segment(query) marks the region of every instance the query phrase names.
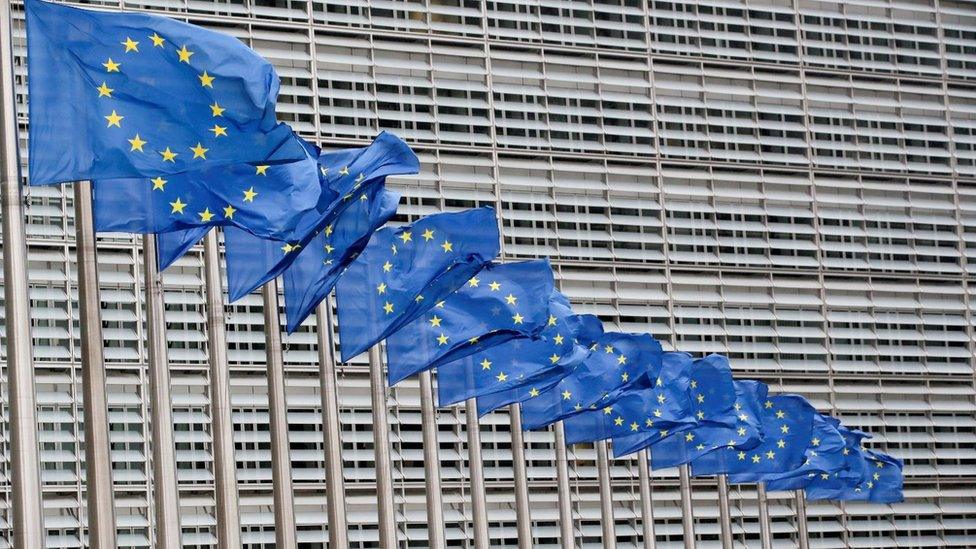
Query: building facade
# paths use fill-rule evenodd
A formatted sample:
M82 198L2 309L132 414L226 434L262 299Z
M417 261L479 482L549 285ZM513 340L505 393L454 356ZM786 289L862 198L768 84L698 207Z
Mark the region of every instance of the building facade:
M390 181L403 195L398 222L444 210L491 204L502 217L505 259L551 256L562 287L579 311L596 313L613 329L650 332L671 349L728 354L739 377L761 378L775 391L804 393L818 408L875 434L871 444L905 460L905 503L893 506L828 502L808 505L811 547L971 546L976 544L976 323L976 4L959 0L705 0L697 2L640 0L92 0L83 4L167 14L238 36L275 64L282 80L279 117L327 148L362 144L385 128L408 140L423 161L421 175ZM52 186L27 189L26 208L45 526L50 547L82 547L85 539L83 432L71 189ZM101 234L98 244L119 543L124 547L149 547L153 531L144 298L139 237ZM195 250L164 273L167 330L173 385L184 546L209 547L214 543L209 394L201 251ZM377 546L372 428L391 429L398 536L404 548L427 545L418 384L410 380L390 389L390 425L372 425L365 357L339 367L340 410L351 546ZM256 293L226 308L243 541L251 549L274 543L264 341L260 297ZM285 341L288 412L299 538L305 548L325 546L327 527L315 328L311 322ZM448 542L468 547L471 528L464 407L440 409L437 416ZM509 419L500 411L482 421L491 535L499 547L516 544ZM553 432L525 435L535 547L556 547L558 538ZM581 444L568 450L578 545L602 546L594 447ZM636 461L622 458L611 463L618 544L630 548L642 544ZM659 548L681 546L681 515L676 475L669 471L653 473L654 527ZM718 544L716 484L699 478L693 484L697 534L704 547ZM732 489L734 528L739 546L755 546L759 533L754 486ZM26 73L22 8L14 1L18 104L26 159ZM792 494L770 493L776 541L787 545L796 539ZM3 426L0 491L9 500L8 440ZM9 505L0 509L0 545L9 541Z

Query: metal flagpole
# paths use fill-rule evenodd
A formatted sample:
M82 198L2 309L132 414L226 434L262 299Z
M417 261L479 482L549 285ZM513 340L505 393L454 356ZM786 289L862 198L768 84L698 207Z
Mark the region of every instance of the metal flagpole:
M798 545L799 549L809 549L809 535L806 508L805 495L803 489L799 489L794 491L797 521Z
M297 549L297 530L294 509L293 488L288 430L287 407L279 313L278 308L278 292L276 279L272 279L261 287L264 315L266 350L266 363L270 430L272 478L272 492L274 504L276 549Z
M30 326L26 247L14 89L10 3L0 1L0 129L3 133L0 154L0 192L2 196L3 265L6 337L6 371L8 386L10 453L10 471L13 542L13 547L43 547L45 543L41 505L40 463L38 449L37 412Z
M230 396L230 382L226 348L226 333L224 313L223 289L220 271L220 259L216 229L209 231L204 240L204 278L205 282L208 341L208 357L210 365L211 420L213 467L215 480L216 526L216 535L220 549L235 549L241 546L235 451Z
M149 234L142 236L147 323L148 363L152 428L153 492L155 524L155 541L157 547L178 547L181 543L181 531L171 393L171 383L168 365L163 291L157 265L156 236Z
M74 198L79 304L82 374L82 385L84 408L88 531L90 546L97 549L116 547L116 532L111 463L106 378L103 351L103 344L94 229L93 224L91 184L87 181L74 182Z
M602 537L603 548L612 549L616 548L616 540L611 481L610 476L608 443L604 440L596 442L598 477L600 494Z
M392 549L396 547L397 541L394 511L392 476L392 463L390 442L387 398L382 358L378 342L368 352L370 374L375 460L376 482L376 492L378 507L378 521L379 543L381 549Z
M479 425L476 399L472 398L466 401L466 425L468 448L469 466L474 534L474 545L476 549L487 549L489 545L489 539L485 482Z
M437 420L435 415L432 382L432 374L428 369L420 373L420 388L423 444L427 514L428 544L431 549L445 549L446 545L442 495L441 490L441 478Z
M757 483L757 492L759 511L759 520L761 543L762 549L772 549L772 539L770 517L769 512L767 495L765 487L763 483Z
M679 467L679 477L682 512L682 522L684 545L685 549L694 549L696 544L690 475L688 464L684 464Z
M532 536L530 502L527 482L527 471L520 405L514 402L509 408L513 463L513 477L515 488L516 515L519 549L530 549L532 545Z
M639 452L637 456L640 488L639 492L640 496L641 504L643 544L645 549L655 549L656 545L656 538L654 532L654 521L649 462L650 456L648 450L644 449Z
M554 426L557 482L557 493L559 513L560 545L562 549L573 549L575 545L575 534L569 476L568 455L564 429L562 422L556 422Z
M334 338L331 306L328 297L316 307L318 355L320 366L320 384L325 452L327 509L328 513L329 547L348 547L347 522L341 440L341 424L339 416L335 357L333 343Z
M721 474L717 476L719 507L719 517L721 533L721 539L722 549L732 549L733 543L733 538L731 526L731 509L729 495L729 485L726 475Z

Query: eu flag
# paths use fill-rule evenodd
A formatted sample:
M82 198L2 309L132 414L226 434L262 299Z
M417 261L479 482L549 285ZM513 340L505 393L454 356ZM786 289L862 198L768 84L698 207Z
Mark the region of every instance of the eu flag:
M472 277L497 255L499 250L499 234L494 210L488 206L454 213L442 213L425 217L408 226L381 229L375 233L363 251L344 273L335 288L340 314L339 334L342 360L347 361L426 313Z
M818 414L814 416L813 432L804 456L804 461L800 466L792 470L778 473L761 474L747 473L733 476L730 481L738 483L764 481L769 490L793 490L804 487L809 479L817 475L828 475L841 470L844 466L844 460L845 440L830 419Z
M612 332L607 332L592 346L589 353L573 371L548 390L522 404L523 425L526 430L537 429L603 403L614 401L622 392L634 387L651 385L652 380L661 369L663 351L659 342L649 335Z
M288 239L292 238L301 215L314 209L321 191L316 160L309 158L302 161L271 165L232 164L201 169L196 171L144 179L100 180L93 183L93 206L95 229L99 232L158 233L221 225L238 227L258 237Z
M386 344L389 382L391 386L412 375L508 342L517 336L533 337L545 327L548 319L547 297L553 292L553 275L548 259L511 263L491 263L426 313L400 329L389 337ZM499 381L505 381L510 373L499 363L492 372ZM492 369L492 364L485 358L481 368ZM385 293L385 287L381 286L376 289L377 293Z
M814 500L828 499L869 501L876 503L897 503L903 501L903 461L886 454L864 449L858 456L862 461L863 475L856 481L845 481L815 477L805 488L807 499Z
M324 251L326 244L320 235L334 229L335 220L356 201L370 201L370 190L384 185L387 176L415 173L419 170L419 161L408 145L393 134L383 132L367 147L324 153L319 156L321 179L321 194L316 208L305 213L298 221L294 239L286 242L262 239L240 230L225 230L229 300L233 302L281 274L309 247L321 242Z
M165 176L217 165L273 160L277 162L301 160L305 154L288 127L275 120L275 105L279 89L279 80L270 64L233 37L167 18L148 14L92 11L36 0L26 0L29 80L29 172L31 184L50 184L70 181Z
M159 269L161 272L165 270L174 262L185 254L191 248L202 239L211 228L208 226L204 226L185 230L162 233L157 234L157 256Z
M332 225L316 234L283 272L284 290L288 333L294 332L304 320L329 293L346 267L366 245L373 233L395 215L400 198L399 194L378 185L366 191L367 200L358 199L341 213Z
M548 315L545 326L538 335L517 335L503 344L486 348L462 358L438 364L438 384L439 406L447 406L471 398L506 390L538 374L541 370L555 368L561 362L572 360L573 350L579 347L574 342L578 317L573 313L567 298L557 290L552 289L548 301ZM580 358L584 355L581 348L576 355Z
M816 413L813 407L801 396L787 394L770 397L764 402L761 416L765 437L762 443L750 450L715 451L705 454L692 462L692 471L695 476L712 475L716 474L773 473L789 471L799 466L804 460L804 454L813 432L813 419Z
M527 348L505 347L506 354L501 355L502 360L511 360L513 364L522 364L531 369L540 362L549 362L551 367L544 367L533 375L527 375L514 381L506 388L479 395L477 399L479 416L510 404L521 403L533 399L554 386L561 380L573 372L578 364L589 354L591 345L604 335L602 324L595 315L585 314L571 317L566 329L572 330L574 336L568 349L560 349L559 360L552 364L552 348L541 341L532 343ZM444 377L438 377L439 388L444 386ZM557 331L552 337L554 343L561 332ZM446 402L442 396L441 406ZM569 340L563 338L564 343Z

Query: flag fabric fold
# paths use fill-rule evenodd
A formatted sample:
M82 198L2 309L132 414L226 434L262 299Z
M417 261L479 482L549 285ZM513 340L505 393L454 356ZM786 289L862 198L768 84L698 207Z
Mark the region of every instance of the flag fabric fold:
M428 369L501 345L509 345L516 336L535 337L546 326L548 319L548 298L553 290L553 274L548 259L509 263L490 263L457 290L439 302L430 310L388 337L386 345L389 385L393 385L406 378ZM483 359L481 368L492 371L498 381L505 381L510 374L502 364L496 364L493 370L490 360ZM379 294L386 293L386 285L381 283L375 290Z
M306 155L288 127L275 120L275 107L280 83L272 65L234 37L168 18L144 13L95 11L37 0L26 0L29 89L29 176L32 185L64 183L69 181L165 176L220 165L272 160L281 162L301 160Z
M813 432L804 455L804 460L800 466L794 469L778 473L758 474L746 473L733 476L730 480L735 483L756 482L760 481L765 482L768 489L773 490L792 490L804 487L814 476L825 475L829 478L831 474L841 470L844 466L844 459L845 441L833 422L828 418L818 414L814 416Z
M488 206L454 213L442 213L425 217L408 226L381 229L374 234L364 250L346 270L335 287L340 316L339 331L342 360L347 361L424 314L470 279L499 253L499 234L494 210ZM382 293L376 291L382 284L384 289Z

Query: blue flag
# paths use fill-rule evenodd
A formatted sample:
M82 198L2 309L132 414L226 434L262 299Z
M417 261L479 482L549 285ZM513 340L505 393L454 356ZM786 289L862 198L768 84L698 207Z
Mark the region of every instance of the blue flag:
M534 375L530 375L517 379L506 388L478 396L478 414L483 415L504 406L515 403L521 403L533 399L554 386L561 380L572 373L575 369L590 352L589 347L603 335L602 323L593 315L576 315L570 325L575 331L571 349L560 354L560 358L553 367L543 369ZM542 350L533 345L522 354L521 349L509 349L514 354L518 354L519 358L511 358L520 361L524 358L526 364L532 364L549 359L551 363L551 348L547 345ZM438 382L441 387L443 380L439 378Z
M798 467L792 470L778 473L762 474L747 473L735 476L730 480L737 483L764 481L769 490L793 490L804 487L815 475L828 475L840 471L844 466L844 459L845 441L831 419L818 414L814 416L813 432L808 446L806 450L803 463Z
M879 503L897 503L903 501L903 461L886 454L869 450L863 450L857 454L861 460L863 473L859 479L854 481L845 481L832 478L824 479L820 476L814 477L810 483L805 486L806 498L812 500L830 499L843 500L858 500Z
M321 231L300 251L283 273L288 333L294 332L304 320L329 293L344 270L364 248L372 234L395 215L400 198L399 194L378 185L366 191L367 200L358 200L340 214L331 227Z
M661 368L663 351L659 342L649 335L607 332L593 345L589 353L573 371L548 390L522 404L523 427L527 430L540 428L592 407L615 401L622 392L634 387L649 386Z
M813 432L813 419L816 414L815 410L803 397L796 395L776 395L764 401L761 415L765 437L762 443L750 450L715 451L705 454L692 462L692 471L695 476L713 475L717 474L774 473L789 471L798 467L804 461L804 454Z
M204 226L186 230L162 233L157 234L157 255L159 270L164 271L174 262L185 254L191 248L203 238L212 228L208 226Z
M673 432L663 437L657 437L652 434L640 436L614 437L614 456L623 456L650 446L651 452L651 467L656 470L688 463L712 451L747 450L756 447L763 439L761 416L762 403L767 400L768 387L762 382L750 380L734 381L736 400L733 406L736 421L729 426L725 410L714 415L707 413L695 428L682 432Z
M318 238L323 248L326 244L321 233L330 231L339 215L357 201L370 201L370 189L384 185L386 176L416 173L419 169L419 161L408 145L393 134L382 132L368 147L325 153L319 157L322 191L317 207L299 218L295 239L285 242L262 239L243 231L225 230L229 300L233 302L281 274Z
M448 296L425 314L404 326L388 338L386 343L389 382L391 386L412 375L508 342L517 336L533 337L545 327L548 319L547 297L553 292L553 275L548 259L511 263L490 263L456 291ZM501 364L495 364L492 372L499 381L505 381L511 373ZM491 362L484 358L481 367L487 370L492 368ZM386 287L382 285L376 288L377 293L385 293Z
M426 313L472 277L497 255L499 250L499 234L494 210L489 206L455 213L441 213L422 218L411 225L398 228L385 228L376 232L361 254L347 269L335 287L340 314L339 332L342 361L347 361Z
M85 10L37 0L25 1L28 44L30 122L29 127L29 182L34 185L86 180L165 176L218 165L271 160L280 162L301 160L306 155L288 127L275 120L275 105L279 89L279 80L270 64L233 37L156 15Z
M93 208L95 228L97 232L158 233L221 225L238 227L257 236L284 239L292 238L301 214L314 209L321 192L317 165L313 157L302 161L271 165L238 164L218 166L195 171L152 178L96 181L93 185Z
M472 398L508 390L546 370L550 370L572 362L578 362L585 354L585 349L574 342L581 318L573 313L567 298L557 290L552 290L548 303L548 317L544 329L536 336L520 335L503 344L491 347L457 360L443 363L438 366L438 382L439 406L446 406Z

